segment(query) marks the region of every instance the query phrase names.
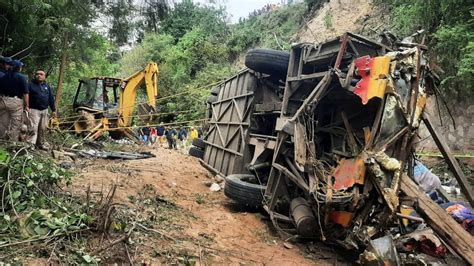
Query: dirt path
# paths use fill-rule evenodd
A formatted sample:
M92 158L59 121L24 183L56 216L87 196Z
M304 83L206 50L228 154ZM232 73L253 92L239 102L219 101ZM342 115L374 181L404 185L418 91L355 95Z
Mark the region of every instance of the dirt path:
M186 261L190 259L203 264L267 264L290 265L333 264L334 260L332 253L324 252L317 252L317 256L308 251L307 246L294 246L289 249L284 246L282 240L272 231L265 216L257 212L252 213L241 209L224 196L222 192L211 192L204 183L213 177L202 167L195 158L167 149L158 148L152 151L157 157L151 159L127 161L96 160L88 162L78 170L79 174L69 189L77 193L85 192L90 184L92 191L100 191L114 183L118 184L115 201L125 205L124 212L129 210L146 222L148 227L160 230L166 235L147 234L131 235L136 248L131 255L134 261L148 263ZM150 199L158 204L165 202L169 204L151 208ZM327 258L317 262L313 259Z

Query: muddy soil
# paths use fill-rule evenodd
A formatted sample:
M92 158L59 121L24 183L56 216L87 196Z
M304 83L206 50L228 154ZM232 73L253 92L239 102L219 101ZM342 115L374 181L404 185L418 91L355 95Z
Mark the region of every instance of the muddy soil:
M106 263L132 261L145 264L170 263L211 264L235 264L326 265L339 264L341 257L330 248L317 243L294 244L288 245L274 232L268 219L262 211L243 209L224 196L222 191L212 193L206 184L213 180L213 176L200 165L197 159L180 152L161 148L149 149L157 157L148 159L127 161L115 160L86 160L75 169L78 175L67 189L75 194L87 191L89 186L92 193L109 189L112 184L117 184L115 200L118 205L116 216L134 216L150 230L137 230L132 235L128 245L118 245L104 254ZM151 201L157 204L166 204L151 208Z

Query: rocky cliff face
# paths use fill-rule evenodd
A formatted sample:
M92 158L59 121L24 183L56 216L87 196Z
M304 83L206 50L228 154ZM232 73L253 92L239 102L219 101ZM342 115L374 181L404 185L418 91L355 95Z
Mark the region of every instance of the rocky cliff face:
M442 104L438 111L436 100L433 96L428 99L426 111L430 114L436 124L436 128L443 135L451 149L454 151L463 152L474 151L474 104L471 98L461 102L448 104L453 117L453 120ZM419 132L420 136L420 141L418 145L418 149L429 150L435 150L437 149L436 145L430 136L428 130L422 125Z
M382 30L388 25L389 17L380 6L374 5L371 0L330 0L314 13L313 17L309 20L307 20L304 26L298 34L296 39L301 42L320 42L337 37L348 31L361 33L367 36L372 36L376 37L378 32Z

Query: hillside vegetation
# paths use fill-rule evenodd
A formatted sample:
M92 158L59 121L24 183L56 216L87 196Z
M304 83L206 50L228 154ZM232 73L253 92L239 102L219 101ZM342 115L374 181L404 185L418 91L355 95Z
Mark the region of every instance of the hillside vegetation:
M390 15L390 23L376 28L371 25L367 28L377 31L388 28L400 36L406 36L421 28L427 31L427 44L433 48L433 53L444 72L441 90L459 98L472 93L474 64L473 3L467 0L436 0L432 1L386 0L377 0L372 3L351 3L359 6L360 12L349 17L354 8L337 9L338 5L344 8L347 1L308 0L303 3L284 6L267 6L234 24L229 24L226 10L215 4L200 5L189 0L184 0L172 5L163 0L151 0L140 4L126 0L108 1L84 1L62 0L45 1L35 0L0 1L0 28L5 30L5 36L2 40L2 55L18 54L27 64L27 74L31 74L36 68L44 68L50 73L49 81L56 85L61 56L65 54L67 59L61 110L67 110L77 87L77 79L86 76L106 75L124 77L140 69L150 60L158 62L160 68L159 87L158 111L175 114L161 117L163 121L192 120L202 116L204 107L203 103L208 95L211 85L237 72L242 65L239 61L249 48L260 47L288 50L291 43L301 40L310 41L323 41L324 34L320 34L315 26L330 32L346 31L344 24L352 30L361 27L374 17ZM109 26L101 29L103 22Z
M231 75L240 69L232 63L250 47L260 46L278 49L288 50L300 26L306 10L305 4L297 4L279 8L273 11L264 11L259 15L254 15L234 25L225 24L225 11L211 6L201 6L188 1L183 1L175 6L164 21L160 33L147 33L140 44L124 56L120 63L122 75L129 74L137 70L148 61L152 60L158 63L160 67L160 76L159 81L160 97L168 97L178 94L179 98L173 97L159 102L159 110L166 113L192 110L192 112L165 117L165 119L192 120L202 117L205 99L209 96L210 85ZM187 90L191 92L184 95L180 94Z
M468 97L472 97L474 93L474 48L474 2L467 0L434 0L430 1L416 0L386 0L382 1L378 0L377 4L385 5L387 10L392 14L392 26L395 32L402 36L407 36L420 29L426 30L426 43L432 50L432 56L436 58L438 63L444 72L442 76L442 91L458 100Z

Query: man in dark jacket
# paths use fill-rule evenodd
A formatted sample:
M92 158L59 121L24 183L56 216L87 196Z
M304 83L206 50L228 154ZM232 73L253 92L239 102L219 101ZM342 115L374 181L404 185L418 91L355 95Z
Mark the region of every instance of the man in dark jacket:
M164 141L165 140L166 130L164 126L163 127L163 123L162 121L158 127L157 125L156 132L157 130L158 142L160 146L161 146L161 145Z
M177 149L176 140L178 131L177 133L176 129L168 127L166 130L166 138L168 142L169 148L170 149Z
M181 148L186 148L187 135L187 131L185 127L182 127L178 134L178 140L179 138Z
M56 116L56 111L55 102L52 90L50 86L45 82L46 76L44 70L37 70L33 80L29 82L28 86L29 92L29 105L30 109L29 116L33 133L28 139L28 143L29 142L38 146L43 147L45 143L44 140L44 135L49 121L48 108L49 107L53 113L53 116Z
M9 63L11 70L0 78L0 138L6 138L13 141L19 141L20 131L22 121L22 111L29 112L28 87L28 83L26 77L21 74L23 63L18 60L14 60Z
M6 57L0 56L0 78L4 76L10 69L10 64L12 60L10 57Z

